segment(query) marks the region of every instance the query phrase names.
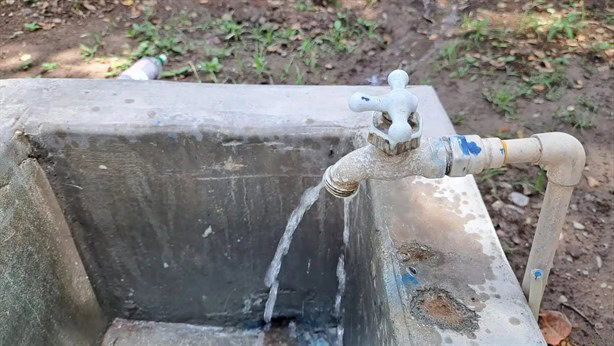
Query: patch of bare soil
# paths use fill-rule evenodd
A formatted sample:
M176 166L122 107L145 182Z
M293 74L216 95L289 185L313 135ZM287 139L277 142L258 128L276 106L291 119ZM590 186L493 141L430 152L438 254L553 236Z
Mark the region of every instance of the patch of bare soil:
M544 298L543 308L563 312L573 325L570 337L562 342L577 345L614 345L614 271L613 240L614 158L613 57L614 11L608 1L596 0L581 2L556 1L402 0L341 0L337 1L281 0L177 0L0 0L0 78L112 78L141 56L165 53L170 58L165 70L165 79L194 82L321 84L384 84L387 73L398 67L410 72L412 84L432 84L460 133L522 138L539 132L562 131L576 136L584 145L587 155L585 177L575 190ZM475 176L510 264L521 281L547 179L537 167L519 165ZM517 193L529 199L527 204L517 198Z

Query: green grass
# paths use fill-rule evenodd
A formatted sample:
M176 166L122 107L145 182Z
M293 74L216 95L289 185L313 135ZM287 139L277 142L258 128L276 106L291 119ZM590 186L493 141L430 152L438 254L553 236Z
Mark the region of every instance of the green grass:
M175 77L189 74L191 71L191 67L188 65L186 65L181 67L173 69L165 70L160 74L160 79L167 78L171 78Z
M24 30L28 32L33 32L38 30L42 28L41 27L36 20L31 22L27 23L24 24Z
M478 44L485 39L488 33L488 18L486 17L480 20L471 18L471 16L467 14L464 14L462 20L461 28L468 30L465 35L475 43L473 44Z
M506 168L502 167L498 167L500 168L489 168L483 171L479 176L479 180L482 181L492 180L494 178L498 176L504 175L506 171Z
M595 42L591 44L589 49L592 54L596 57L604 58L603 57L603 53L607 50L613 47L612 46L609 42L602 41L598 41L600 42Z
M484 98L494 106L498 110L504 112L506 116L513 116L516 112L514 108L512 103L521 94L518 88L513 87L509 85L498 85L493 87L485 89L483 93Z
M593 117L589 117L585 114L579 111L572 106L561 109L559 109L555 115L555 118L557 118L562 122L570 125L575 128L582 129L586 129L590 128L594 126L593 121Z
M84 44L80 44L80 54L83 60L89 60L95 57L98 50L101 45L101 42L99 38L97 40L96 38L94 44L90 45Z
M301 12L309 12L313 11L313 5L311 1L307 0L298 0L295 5L294 7L296 11Z
M347 22L347 17L341 13L337 13L337 17L334 21L332 27L328 31L322 38L323 40L327 42L338 52L347 52L351 51L354 47L349 41L350 35L351 37L351 32Z
M434 69L439 70L445 69L451 69L458 64L460 59L464 57L465 53L467 50L467 41L454 41L445 45L438 53L436 58L437 62Z
M488 183L490 187L491 187L492 193L496 198L497 196L497 187L495 183L495 179L496 177L504 175L506 171L506 167L501 167L499 168L489 168L483 171L479 176L479 181L482 182Z
M380 26L374 21L369 21L362 18L357 18L356 22L357 26L357 29L360 31L370 39L379 39L379 37L376 33L376 29Z
M330 29L323 35L319 39L328 44L336 51L340 53L351 52L358 46L360 40L364 38L370 39L379 42L379 37L376 32L378 25L376 22L366 20L362 18L351 19L347 13L338 12L335 19L332 24Z
M185 53L185 45L182 40L178 36L176 27L161 27L161 25L155 25L148 20L141 23L133 23L127 34L131 38L137 40L139 43L136 49L133 50L131 54L132 59L138 59L145 56L154 56L163 53L167 55L180 55Z
M564 34L569 39L573 39L577 30L587 25L587 24L584 20L584 13L575 12L571 12L549 24L547 36L546 37L547 41L551 41L553 38L559 34Z
M267 23L267 24L260 25L255 27L251 29L250 39L254 40L266 46L269 46L273 44L275 40L275 31L271 25Z
M304 73L301 72L299 67L296 64L295 66L295 70L296 74L295 83L297 85L303 85L304 83Z
M244 25L237 22L232 19L232 17L224 15L222 18L215 23L217 27L218 32L223 35L224 40L229 41L229 40L238 41L240 40L242 35L245 33L245 29Z
M539 167L539 171L537 175L536 179L534 183L529 185L534 192L544 195L545 191L547 182L547 177L546 172L543 168Z
M268 63L266 60L266 55L264 50L262 49L257 49L257 50L252 57L252 66L258 77L262 77L264 75L269 73L267 65Z
M548 59L545 61L549 62L553 70L552 72L544 72L532 71L532 72L526 83L532 87L540 84L545 86L546 90L545 99L552 101L558 100L562 95L564 89L568 84L568 80L566 74L567 67L568 62L566 56L552 60Z
M58 66L58 64L53 62L46 62L41 64L41 68L43 73L50 72L56 70Z
M123 71L127 69L132 65L132 61L128 59L118 58L114 58L110 63L109 69L105 75L106 78L114 77L118 75Z
M465 120L465 112L459 112L459 113L452 115L450 119L453 125L458 126L463 124Z
M229 57L233 54L235 47L210 47L208 46L203 49L203 52L204 56L209 58L216 57L220 60Z
M587 96L580 96L578 100L578 104L582 106L588 110L589 111L595 113L598 111L599 107L593 99Z
M222 70L223 66L219 61L218 57L213 57L211 60L202 62L198 65L199 69L204 72L210 76L211 80L217 83L217 73L218 73Z

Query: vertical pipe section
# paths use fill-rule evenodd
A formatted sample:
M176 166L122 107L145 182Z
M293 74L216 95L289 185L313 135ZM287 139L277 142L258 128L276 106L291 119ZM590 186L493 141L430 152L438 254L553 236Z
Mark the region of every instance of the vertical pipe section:
M542 294L547 282L550 270L553 264L554 257L569 204L574 187L572 186L563 186L550 181L547 185L545 196L541 209L537 226L525 272L522 284L522 288L525 296L529 296L531 280L532 280L531 274L534 269L542 269L544 273L543 282L541 286Z
M542 269L533 269L531 272L531 276L530 291L528 300L530 308L534 317L535 321L538 321L539 313L539 309L543 295L544 288L543 273Z

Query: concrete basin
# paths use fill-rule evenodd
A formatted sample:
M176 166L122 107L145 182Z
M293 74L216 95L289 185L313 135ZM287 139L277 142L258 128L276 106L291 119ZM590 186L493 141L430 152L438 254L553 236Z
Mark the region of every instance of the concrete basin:
M274 315L275 329L264 333L262 318L267 292L263 279L288 218L305 189L320 182L324 169L350 151L363 145L370 114L358 115L348 110L346 101L353 91L381 94L385 89L366 87L316 87L207 85L186 83L39 79L0 81L0 332L0 344L101 344L118 345L187 344L220 345L276 344L289 338L293 324L306 335L298 343L334 339L335 329L341 323L345 345L430 344L544 343L520 288L506 260L472 177L436 180L410 179L394 182L365 182L350 207L350 243L346 257L348 280L342 319L332 316L337 287L336 264L342 248L343 202L323 192L300 224L280 275L280 292ZM431 87L416 87L412 90L419 98L427 137L455 132Z

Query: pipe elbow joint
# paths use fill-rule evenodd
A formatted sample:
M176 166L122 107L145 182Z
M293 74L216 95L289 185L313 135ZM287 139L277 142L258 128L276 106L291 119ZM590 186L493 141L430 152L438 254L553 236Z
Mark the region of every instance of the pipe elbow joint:
M585 164L585 152L582 144L575 137L565 133L559 132L552 132L548 133L536 134L531 137L539 139L541 150L541 157L537 163L547 171L547 176L550 181L562 186L575 186L580 182Z

